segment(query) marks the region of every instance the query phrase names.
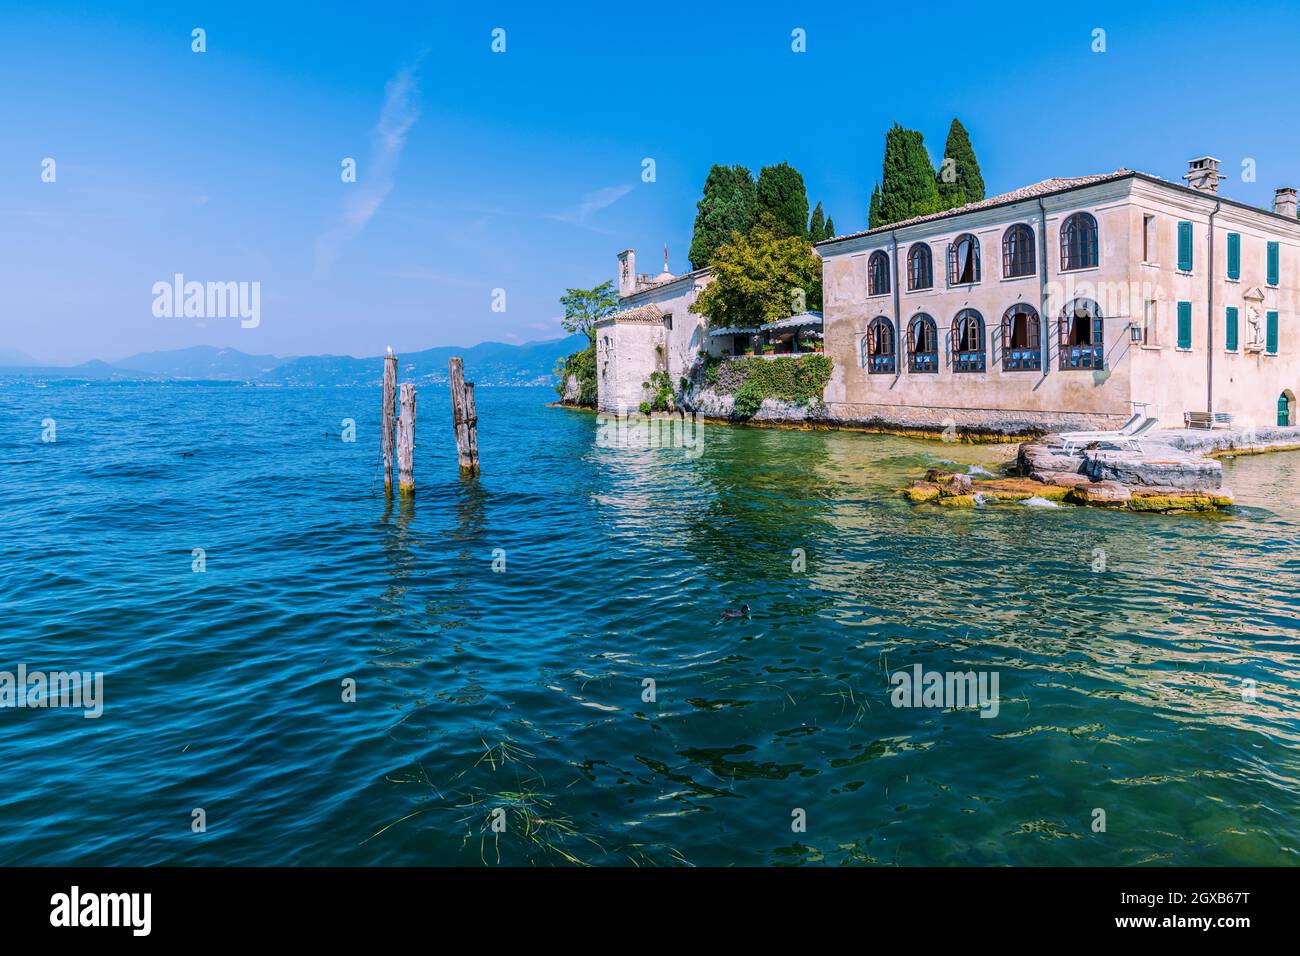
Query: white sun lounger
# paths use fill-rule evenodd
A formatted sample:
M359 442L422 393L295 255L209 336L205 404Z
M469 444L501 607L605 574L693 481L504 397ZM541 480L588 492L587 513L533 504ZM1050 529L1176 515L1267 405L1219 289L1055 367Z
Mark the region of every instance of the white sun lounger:
M1143 421L1144 417L1141 413L1133 415L1123 426L1115 430L1101 430L1070 432L1060 433L1065 443L1067 452L1074 446L1084 442L1097 441L1106 438L1111 438L1129 433Z
M1082 432L1066 433L1062 436L1064 440L1064 449L1067 454L1073 454L1078 447L1094 443L1142 452L1140 437L1158 425L1158 419L1147 417L1133 431L1127 431L1132 420L1120 430L1109 432Z

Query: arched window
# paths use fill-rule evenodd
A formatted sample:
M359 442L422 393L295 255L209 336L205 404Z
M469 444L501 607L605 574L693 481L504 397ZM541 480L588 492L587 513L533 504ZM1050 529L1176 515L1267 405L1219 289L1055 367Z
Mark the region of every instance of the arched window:
M1003 273L1006 278L1031 276L1035 274L1035 243L1033 230L1027 224L1017 223L1008 228L1004 234L1002 242L1003 258Z
M920 313L912 318L908 332L908 371L914 373L936 373L938 369L937 329L935 321L928 314Z
M872 253L869 259L868 270L868 295L873 296L887 294L890 290L889 262L886 253L878 250Z
M871 320L862 347L863 364L871 374L893 374L896 370L896 352L893 326L891 321L882 315Z
M986 370L984 341L984 320L978 311L966 309L959 312L954 318L951 331L952 367L954 372L982 372Z
M909 250L907 259L908 275L908 287L909 291L929 289L933 287L933 276L932 255L930 247L927 243L916 243Z
M1103 317L1100 309L1094 301L1087 299L1076 299L1065 306L1059 324L1060 366L1061 370L1078 369L1104 369Z
M948 285L957 285L974 284L980 282L980 256L978 239L970 234L962 234L948 246Z
M1002 338L1003 368L1008 371L1025 370L1041 370L1042 360L1039 314L1031 306L1022 303L1014 305L1005 312L1002 321Z
M1098 230L1095 218L1087 213L1079 212L1066 219L1061 228L1061 270L1066 271L1094 267L1098 265Z

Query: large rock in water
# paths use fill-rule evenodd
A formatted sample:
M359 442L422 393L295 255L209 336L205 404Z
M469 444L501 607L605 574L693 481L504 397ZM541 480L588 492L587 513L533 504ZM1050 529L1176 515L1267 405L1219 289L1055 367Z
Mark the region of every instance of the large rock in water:
M1017 468L1020 474L1027 476L1036 476L1055 473L1078 473L1083 461L1082 456L1066 454L1059 443L1051 444L1044 442L1027 442L1020 445L1018 452Z
M1234 499L1231 491L1221 488L1210 492L1200 491L1190 491L1178 488L1147 486L1130 488L1132 498L1128 507L1134 511L1155 511L1166 513L1189 511L1211 511L1232 506Z
M1071 489L1068 494L1069 499L1083 504L1109 506L1124 506L1131 500L1131 494L1128 488L1116 481L1100 481L1086 484L1081 484Z
M576 403L580 397L581 393L581 388L576 374L570 373L565 379L564 393L562 401L566 403Z
M1155 486L1196 491L1213 491L1222 485L1222 466L1217 460L1176 454L1147 456L1132 452L1106 450L1085 452L1083 472L1095 481L1115 481L1132 486Z
M939 486L941 494L945 496L960 496L969 495L972 490L972 480L968 475L948 472L944 472L938 469L931 469L926 472L925 481Z

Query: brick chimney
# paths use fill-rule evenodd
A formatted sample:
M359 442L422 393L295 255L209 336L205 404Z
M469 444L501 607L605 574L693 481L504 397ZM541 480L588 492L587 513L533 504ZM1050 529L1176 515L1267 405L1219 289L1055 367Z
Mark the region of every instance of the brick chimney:
M1276 190L1273 206L1273 211L1277 214L1293 219L1297 218L1297 192L1295 188L1289 187L1281 187Z
M1188 171L1183 177L1191 188L1208 193L1217 194L1219 182L1225 178L1219 172L1220 160L1208 156L1194 159L1189 162Z
M636 291L637 285L635 250L630 248L618 253L619 270L618 275L618 291L620 296L627 296Z

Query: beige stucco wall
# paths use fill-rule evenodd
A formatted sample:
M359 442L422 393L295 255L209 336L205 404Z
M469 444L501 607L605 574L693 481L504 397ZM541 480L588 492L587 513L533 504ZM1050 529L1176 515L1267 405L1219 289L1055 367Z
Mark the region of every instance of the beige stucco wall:
M632 411L651 396L643 386L651 372L662 370L667 372L675 388L695 363L699 351L709 345L704 317L689 311L702 289L713 279L707 274L691 275L624 297L622 304L626 310L654 304L664 315L664 320L653 324L621 320L616 316L599 324L597 345L598 407L612 411L621 407Z
M1210 218L1214 199L1195 197L1140 181L1135 187L1130 208L1130 232L1135 251L1134 270L1158 310L1154 344L1134 348L1134 376L1145 399L1158 408L1164 426L1180 427L1184 411L1230 412L1238 424L1276 425L1277 399L1285 388L1300 395L1300 330L1297 326L1300 292L1300 222L1294 227L1262 212L1222 204L1214 220L1213 315L1210 311ZM1278 353L1249 352L1248 295L1261 292L1261 324L1266 311L1278 311ZM1177 222L1182 220L1193 222L1193 268L1190 275L1177 270ZM1177 349L1177 301L1192 303L1192 349ZM1241 235L1241 274L1238 282L1227 278L1227 236L1231 231ZM1141 245L1145 214L1155 216L1155 253L1150 262L1142 262ZM1279 242L1279 285L1267 285L1267 242ZM1238 350L1226 350L1226 307L1238 308ZM1210 358L1213 363L1213 410L1207 408Z
M642 401L647 400L650 393L644 386L650 375L661 368L661 350L664 344L664 327L660 322L632 321L606 321L597 325L596 352L598 408L609 411L635 411Z

